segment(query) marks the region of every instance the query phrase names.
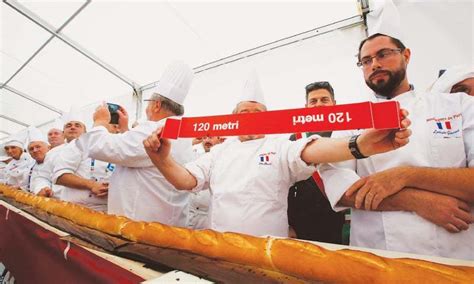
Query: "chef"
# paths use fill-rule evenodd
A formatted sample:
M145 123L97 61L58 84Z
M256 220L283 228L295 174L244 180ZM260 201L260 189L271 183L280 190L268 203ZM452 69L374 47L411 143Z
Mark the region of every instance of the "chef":
M77 147L77 139L86 132L86 128L84 120L81 113L78 111L70 114L68 121L65 125L65 129L64 133L68 143L66 146L62 147L55 159L54 168L52 176L52 182L56 184L64 186L60 195L60 199L82 205L98 211L107 211L107 203L108 181L114 169L114 165L107 162L105 162L88 157L87 152ZM71 132L71 128L76 129Z
M264 135L250 135L240 136L236 139L228 139L223 143L214 147L212 151L183 167L169 156L170 141L166 139L160 141L157 135L162 130L158 130L144 141L145 149L153 162L168 180L179 190L189 190L198 191L208 186L211 193L210 228L219 231L230 231L260 236L267 235L287 237L289 232L287 213L287 199L289 187L297 181L307 179L316 170L315 163L336 160L350 159L352 156L348 146L349 139L334 141L316 136L293 141L271 138ZM244 86L243 96L234 109L234 113L266 112L262 91L256 73L252 73ZM363 154L375 154L374 149L368 142L376 136L380 139L385 136L379 146L386 151L406 144L410 130L406 129L397 133L396 145L386 136L394 131L370 131L358 137L357 144ZM407 126L408 121L404 119L403 124Z
M474 96L474 67L471 63L471 65L461 65L452 67L447 69L438 79L433 85L431 89L431 93L452 93L463 92L471 96Z
M64 114L62 118L55 121L55 125L54 128L62 128L65 141L65 143L53 147L46 155L43 166L39 168L37 175L33 176L31 188L37 195L60 199L62 190L64 186L58 184L54 184L52 180L54 171L54 167L59 159L59 155L66 145L81 135L85 130L85 126L82 115L80 113L77 107L73 106L68 113Z
M12 158L12 159L6 166L4 170L6 184L15 187L26 188L26 184L27 182L26 178L30 169L35 162L28 153L24 152L24 144L23 140L26 140L20 138L20 133L12 138L4 144L4 149L8 156Z
M5 184L6 182L6 176L5 169L8 164L12 159L12 157L8 156L5 151L4 148L3 143L0 147L0 184Z
M123 215L135 220L146 221L156 221L175 226L184 226L186 219L185 208L188 202L188 193L174 190L172 185L168 183L160 172L154 166L144 150L142 141L158 127L166 122L166 118L180 116L184 113L183 102L191 86L192 79L194 74L191 68L182 62L173 62L165 70L147 102L146 114L148 120L129 130L124 132L128 125L127 117L123 110L119 110L119 124L122 134L110 134L104 126L110 121L110 114L105 106L98 107L94 115L94 127L87 133L81 136L78 145L89 152L90 157L116 164L116 169L110 180L108 203L108 213ZM183 163L193 159L191 140L175 140L172 154L175 159Z
M472 205L474 201L474 98L462 93L447 94L429 93L415 89L409 83L406 73L411 54L409 49L397 38L381 33L376 33L361 42L359 49L359 64L367 84L373 91L376 96L376 101L394 100L411 113L413 135L408 146L395 151L356 161L322 165L320 172L327 190L327 195L334 209L339 211L352 206L350 245L454 258L474 259L474 229L471 224L474 220ZM356 135L359 131L344 131L336 136Z
M28 127L28 140L29 140L27 149L32 158L35 160L34 164L30 168L26 177L26 185L24 189L29 192L38 193L33 190L35 187L33 184L33 180L37 178L34 178L37 176L44 166L44 161L47 154L51 148L46 137L38 128L34 127ZM51 194L51 192L48 193Z

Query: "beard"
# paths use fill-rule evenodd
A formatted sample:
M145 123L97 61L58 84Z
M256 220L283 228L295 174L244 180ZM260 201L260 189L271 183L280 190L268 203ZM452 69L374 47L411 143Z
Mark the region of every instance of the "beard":
M366 82L367 86L371 89L377 94L389 98L391 98L394 92L404 79L406 75L406 69L401 68L393 72L385 70L379 70L374 72L369 78ZM378 80L374 83L372 83L371 78L376 75L381 73L389 75L386 81L382 80Z

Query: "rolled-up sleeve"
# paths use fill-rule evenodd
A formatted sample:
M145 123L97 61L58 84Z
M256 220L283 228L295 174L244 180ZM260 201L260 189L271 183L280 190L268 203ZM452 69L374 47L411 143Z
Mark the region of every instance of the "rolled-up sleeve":
M59 154L58 158L56 159L52 176L52 181L55 185L58 178L67 173L72 174L76 173L82 161L82 152L75 146L75 140L65 147Z
M161 123L150 121L142 123L138 126L122 134L110 134L105 127L99 126L92 128L89 132L84 134L78 139L79 141L78 147L85 152L87 152L87 155L92 158L103 161L126 167L151 167L153 165L146 152L143 145L143 142Z
M311 136L311 137L294 141L286 141L284 147L283 152L288 164L288 168L290 172L291 185L298 181L308 179L316 170L316 166L312 164L308 165L301 157L302 152L309 143L317 139L321 136L315 135Z
M191 190L194 192L200 191L205 188L209 188L210 178L210 174L213 162L213 158L216 151L212 151L205 154L196 160L192 162L186 163L185 168L197 179L197 185Z

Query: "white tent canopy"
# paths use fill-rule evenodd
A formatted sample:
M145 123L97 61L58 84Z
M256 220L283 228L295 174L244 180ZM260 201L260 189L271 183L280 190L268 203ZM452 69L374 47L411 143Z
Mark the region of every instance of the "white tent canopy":
M269 109L278 109L302 107L304 103L304 86L310 82L328 80L334 86L338 103L364 100L369 96L355 63L358 44L366 35L361 6L377 7L372 3L356 0L297 2L232 2L128 1L22 1L4 0L0 5L0 39L0 141L30 125L35 125L47 130L51 122L73 106L81 106L90 115L97 103L103 100L116 102L126 107L133 119L141 115L140 101L160 75L167 64L174 59L182 59L194 68L197 75L185 105L186 116L220 114L230 112L250 69L256 69L259 73ZM407 44L414 52L408 75L417 87L425 88L436 78L437 70L468 61L473 62L473 1L394 1L400 13L401 21Z

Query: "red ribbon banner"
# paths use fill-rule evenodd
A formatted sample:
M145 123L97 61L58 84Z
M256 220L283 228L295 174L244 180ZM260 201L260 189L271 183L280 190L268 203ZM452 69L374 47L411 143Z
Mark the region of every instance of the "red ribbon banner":
M399 103L394 101L375 103L369 102L321 107L281 110L256 113L248 113L202 117L185 117L181 119L167 119L161 137L175 139L179 137L188 138L210 136L232 136L266 134L277 134L301 132L310 132L344 130L373 128L380 129L391 129L400 127L400 112Z

